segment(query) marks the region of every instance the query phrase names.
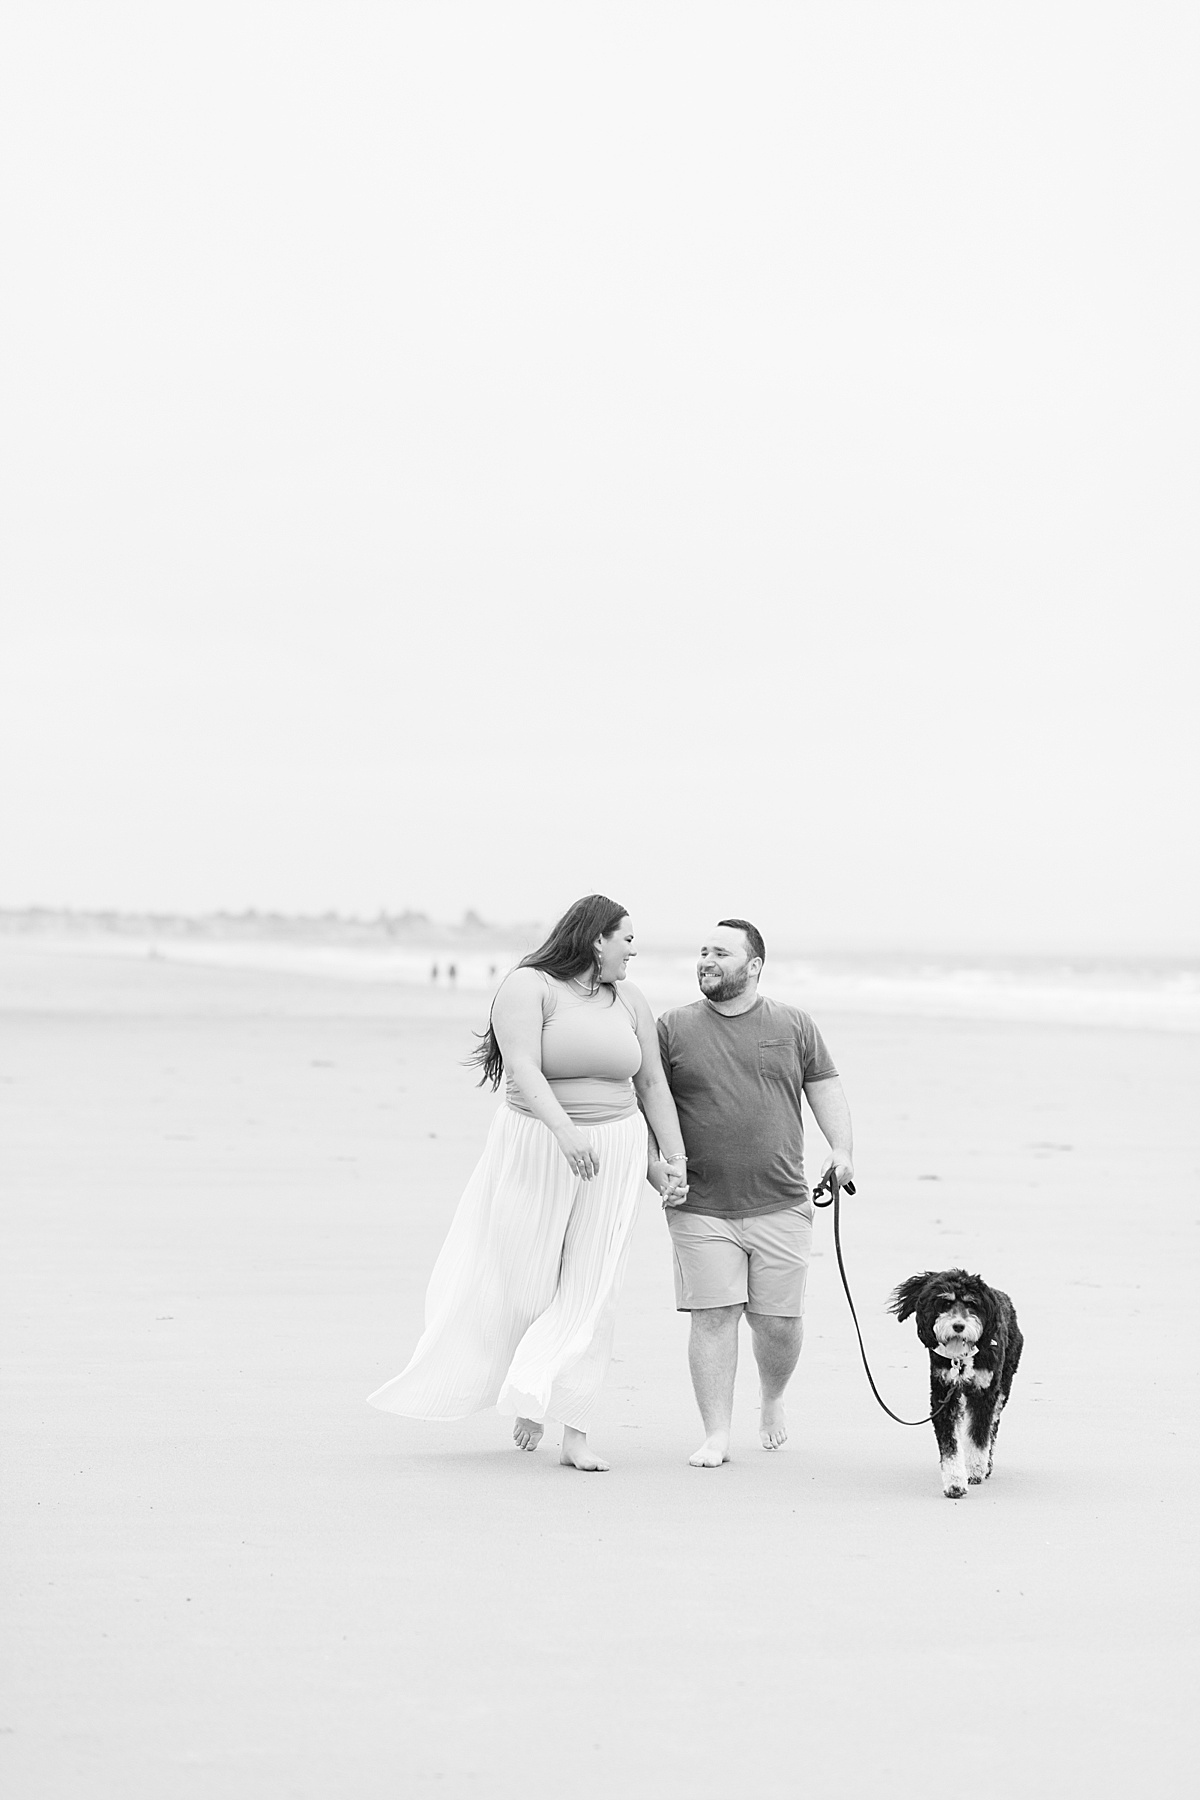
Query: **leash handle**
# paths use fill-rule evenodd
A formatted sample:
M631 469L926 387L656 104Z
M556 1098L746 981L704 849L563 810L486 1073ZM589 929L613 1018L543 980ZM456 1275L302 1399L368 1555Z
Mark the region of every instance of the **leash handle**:
M870 1368L856 1311L845 1268L840 1235L840 1197L842 1188L835 1167L831 1166L811 1194L816 1207L833 1207L833 1232L838 1269L855 1328L863 1366L874 1398L888 1416L902 1426L915 1427L932 1422L957 1395L952 1387L943 1402L928 1415L916 1421L903 1419L888 1406L880 1394ZM856 1190L853 1181L847 1181L844 1185L846 1193L854 1194ZM822 1200L821 1195L827 1193L829 1197Z

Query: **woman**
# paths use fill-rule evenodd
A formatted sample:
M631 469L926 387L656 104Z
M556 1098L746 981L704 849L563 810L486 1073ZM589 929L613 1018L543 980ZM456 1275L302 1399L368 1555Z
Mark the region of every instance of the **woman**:
M602 895L577 900L542 944L505 979L496 995L488 1029L474 1058L495 1089L506 1075L506 1102L493 1121L485 1151L468 1183L431 1278L426 1301L426 1329L406 1370L369 1397L372 1405L407 1416L449 1421L493 1405L516 1418L513 1436L519 1449L535 1450L548 1418L563 1424L562 1463L596 1472L609 1468L586 1445L588 1423L610 1358L615 1316L647 1161L646 1116L675 1178L671 1199L681 1198L687 1170L675 1107L661 1069L655 1022L646 1000L625 978L635 938L624 908Z

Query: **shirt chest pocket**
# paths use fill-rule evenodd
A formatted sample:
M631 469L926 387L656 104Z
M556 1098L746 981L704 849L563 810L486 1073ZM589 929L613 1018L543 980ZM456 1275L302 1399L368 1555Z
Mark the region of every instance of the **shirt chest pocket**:
M789 1039L760 1041L758 1047L760 1075L769 1080L788 1081L793 1077L795 1069L795 1045L793 1040Z

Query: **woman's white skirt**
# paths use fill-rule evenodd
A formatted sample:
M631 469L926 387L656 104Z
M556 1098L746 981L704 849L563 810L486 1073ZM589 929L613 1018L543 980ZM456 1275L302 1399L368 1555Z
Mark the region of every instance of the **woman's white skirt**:
M572 1172L547 1125L504 1105L494 1118L483 1155L470 1178L431 1276L425 1306L425 1331L406 1370L369 1396L369 1404L405 1416L448 1422L496 1404L501 1412L586 1429L611 1356L615 1318L639 1199L646 1176L647 1129L641 1115L580 1129L598 1155L600 1172L586 1183Z

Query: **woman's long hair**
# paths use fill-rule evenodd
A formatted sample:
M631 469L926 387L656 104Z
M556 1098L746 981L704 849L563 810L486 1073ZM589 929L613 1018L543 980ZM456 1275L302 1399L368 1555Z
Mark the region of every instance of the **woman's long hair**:
M558 920L541 946L523 958L517 966L534 968L563 981L589 973L596 987L600 986L598 965L593 945L597 937L610 935L626 916L626 909L606 896L593 893L576 901ZM479 1086L489 1082L493 1090L498 1089L503 1073L502 1055L489 1015L489 1024L469 1061L482 1069Z

